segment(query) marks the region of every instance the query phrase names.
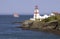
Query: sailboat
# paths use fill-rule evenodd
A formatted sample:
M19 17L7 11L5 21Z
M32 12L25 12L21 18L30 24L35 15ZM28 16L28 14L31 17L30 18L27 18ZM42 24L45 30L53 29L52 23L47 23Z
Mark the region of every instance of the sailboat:
M13 16L15 17L19 17L19 14L18 13L14 13Z

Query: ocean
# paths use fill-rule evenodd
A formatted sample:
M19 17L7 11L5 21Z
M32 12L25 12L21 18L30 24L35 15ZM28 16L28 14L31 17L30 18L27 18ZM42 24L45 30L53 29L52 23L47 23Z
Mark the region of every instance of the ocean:
M16 28L19 26L21 26L21 24L13 24L13 22L17 22L15 21L20 22L25 20L29 20L27 19L32 18L32 15L20 15L20 17L18 18L16 18L11 15L0 15L0 39L60 39L60 35L58 35L51 33L38 31L27 30L23 30L20 28Z

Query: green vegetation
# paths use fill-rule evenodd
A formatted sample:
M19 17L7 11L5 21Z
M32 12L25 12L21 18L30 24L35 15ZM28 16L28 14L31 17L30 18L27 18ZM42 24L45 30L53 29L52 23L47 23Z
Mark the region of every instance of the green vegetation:
M44 22L48 22L56 20L60 20L60 15L54 15L56 16L52 16L41 21Z

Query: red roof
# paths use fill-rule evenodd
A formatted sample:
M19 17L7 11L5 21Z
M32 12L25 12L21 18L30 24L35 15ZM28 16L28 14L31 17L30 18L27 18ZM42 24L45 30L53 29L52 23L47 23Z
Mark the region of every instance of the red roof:
M60 14L59 12L51 12L55 14Z

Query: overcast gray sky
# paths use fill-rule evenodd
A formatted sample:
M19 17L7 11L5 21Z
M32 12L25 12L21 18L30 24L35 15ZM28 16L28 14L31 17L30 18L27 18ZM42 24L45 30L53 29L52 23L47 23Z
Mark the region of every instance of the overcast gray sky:
M14 14L12 13L16 12L20 14L33 14L34 6L37 5L39 6L39 9L41 14L45 13L49 13L53 11L55 11L60 12L60 0L0 0L0 15L3 14Z

